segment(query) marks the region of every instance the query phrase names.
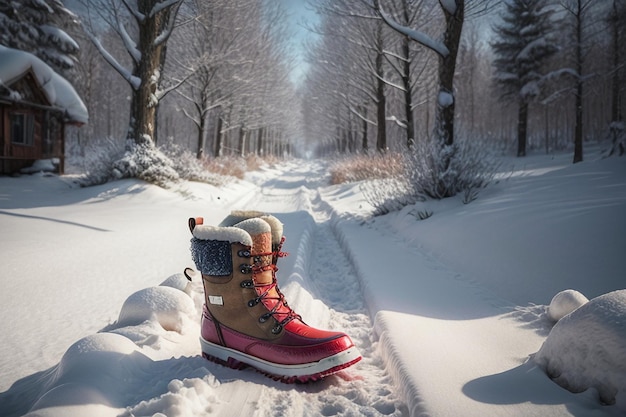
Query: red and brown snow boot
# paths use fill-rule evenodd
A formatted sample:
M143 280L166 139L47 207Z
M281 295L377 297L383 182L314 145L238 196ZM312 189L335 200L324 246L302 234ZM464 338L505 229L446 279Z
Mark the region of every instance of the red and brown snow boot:
M202 317L201 340L203 354L206 358L236 368L249 365L274 378L286 382L305 382L319 379L352 365L360 360L361 356L350 338L345 333L320 330L309 326L289 307L277 285L275 260L281 255L279 249L282 236L278 244L273 244L272 228L271 223L275 220L274 228L281 226L279 221L271 215L266 220L263 216L246 219L232 226L203 226L201 218L189 219L189 225L193 235L191 250L193 259L202 276L205 294L205 304ZM274 230L274 237L278 235L279 230Z

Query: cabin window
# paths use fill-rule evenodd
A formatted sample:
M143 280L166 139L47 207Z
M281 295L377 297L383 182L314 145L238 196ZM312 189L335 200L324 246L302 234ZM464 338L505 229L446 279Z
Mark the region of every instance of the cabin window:
M10 128L11 142L15 144L28 145L33 145L34 133L34 118L32 114L16 113L12 113L10 116Z

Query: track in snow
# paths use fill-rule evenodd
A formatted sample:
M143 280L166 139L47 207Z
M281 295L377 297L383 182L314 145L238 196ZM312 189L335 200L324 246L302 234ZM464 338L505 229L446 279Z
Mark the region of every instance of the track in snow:
M333 232L331 224L331 216L324 207L315 188L327 183L323 179L325 168L318 166L297 167L262 185L262 197L253 208L275 213L279 218L290 218L285 214L292 210L307 211L314 220L309 251L302 262L306 265L303 278L303 285L314 298L322 302L327 313L323 319L315 318L315 326L345 332L350 335L363 356L362 361L343 372L317 383L293 386L289 389L273 385L265 387L261 393L256 415L269 415L338 416L351 415L374 416L401 416L409 414L405 406L397 396L390 377L385 370L374 339L372 323L366 309L356 273ZM285 220L285 233L289 242L289 222ZM311 195L315 196L316 205L312 203ZM310 321L303 313L305 321Z

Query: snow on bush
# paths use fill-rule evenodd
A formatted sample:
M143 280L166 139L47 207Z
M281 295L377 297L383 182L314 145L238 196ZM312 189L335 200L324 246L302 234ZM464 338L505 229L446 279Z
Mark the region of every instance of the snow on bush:
M584 295L576 290L569 289L560 292L553 297L547 311L548 316L552 321L556 322L568 314L575 310L589 301Z
M70 156L70 164L77 166L84 174L77 180L81 186L99 185L115 179L130 178L136 178L167 188L172 184L182 180L203 182L218 186L225 184L230 178L210 172L206 169L200 161L188 151L174 145L168 145L161 149L148 142L144 144L137 144L131 141L122 142L109 139L92 145L82 152L73 152L79 154Z
M614 404L620 409L626 411L626 290L617 290L592 299L559 320L555 325L540 349L534 356L534 360L555 382L571 392L579 393L591 388L597 390L601 402L607 404Z
M443 145L437 140L419 141L407 156L404 164L405 170L402 175L397 176L388 181L365 184L363 188L364 195L368 201L375 209L375 215L385 214L411 204L428 199L441 199L454 196L460 193L464 193L464 203L468 203L475 199L479 191L491 183L499 169L500 163L487 145L466 139L460 139L452 145Z
M137 144L129 141L126 145L127 149L123 157L113 163L112 171L113 177L117 179L128 178L137 178L166 188L172 184L180 180L180 177L174 168L174 164L171 160L149 141L141 144Z

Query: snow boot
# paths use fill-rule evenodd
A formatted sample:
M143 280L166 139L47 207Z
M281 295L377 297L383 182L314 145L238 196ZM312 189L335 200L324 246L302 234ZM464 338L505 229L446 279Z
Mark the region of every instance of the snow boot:
M200 340L204 357L234 368L240 368L249 365L277 380L290 383L313 381L334 373L359 361L361 356L349 337L345 333L320 330L308 326L287 304L284 296L278 289L275 273L280 244L283 240L282 235L277 244L273 244L272 215L265 220L260 216L246 219L232 226L203 226L201 218L189 219L189 226L193 236L191 250L193 259L202 275L205 294ZM274 236L282 233L280 222L276 218Z

